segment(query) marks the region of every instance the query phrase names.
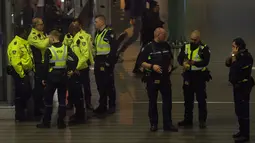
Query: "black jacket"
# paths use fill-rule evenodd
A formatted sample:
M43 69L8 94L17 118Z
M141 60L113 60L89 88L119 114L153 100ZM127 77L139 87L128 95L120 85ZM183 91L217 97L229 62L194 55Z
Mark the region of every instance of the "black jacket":
M141 17L146 8L146 0L125 0L125 11L129 11L130 13L130 18L134 18Z
M251 77L252 70L253 64L253 58L251 54L249 53L247 49L243 49L245 50L240 50L235 56L236 59L233 63L232 61L232 57L228 58L226 61L226 66L229 67L230 67L229 76L229 80L232 84L236 84L240 83L245 79L250 79Z

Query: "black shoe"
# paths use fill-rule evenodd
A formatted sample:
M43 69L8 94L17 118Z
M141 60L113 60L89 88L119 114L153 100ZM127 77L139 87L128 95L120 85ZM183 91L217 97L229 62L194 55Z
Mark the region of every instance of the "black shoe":
M114 107L112 107L108 109L107 113L110 114L114 114L116 112L116 108Z
M192 127L193 125L192 121L188 121L184 120L180 122L178 122L178 126L187 127Z
M158 130L158 126L156 125L152 125L150 128L151 133L152 132L156 132Z
M205 122L200 122L199 125L200 130L201 129L205 129L207 127Z
M92 105L90 104L86 104L86 109L91 110L93 111L94 109Z
M164 126L163 130L166 131L174 132L178 132L178 128L174 127L176 126L171 125L169 126Z
M66 124L65 124L64 120L62 120L58 119L57 124L58 129L65 129L66 128Z
M103 114L107 112L107 108L105 107L100 106L93 111L93 112L97 114Z
M39 128L50 128L51 127L50 124L40 123L39 125L38 123L36 127Z
M85 119L71 119L73 120L69 120L68 125L71 126L81 124L85 124L86 123Z
M74 107L74 105L69 103L68 103L66 107L67 110L72 110Z
M241 136L240 137L235 139L235 143L244 143L249 142L250 138L249 140L249 137Z
M233 138L237 138L241 137L241 133L239 132L237 133L232 135Z

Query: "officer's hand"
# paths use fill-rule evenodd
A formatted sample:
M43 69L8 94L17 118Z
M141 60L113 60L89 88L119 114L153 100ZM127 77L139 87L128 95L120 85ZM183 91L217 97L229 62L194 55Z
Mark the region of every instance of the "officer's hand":
M173 71L172 70L172 66L169 66L168 71L169 72Z
M156 72L158 73L162 73L162 70L160 66L158 65L153 65L152 69Z
M76 69L74 73L78 75L80 75L80 72L77 70Z
M42 85L45 86L46 86L46 81L44 80L42 80Z
M130 19L130 23L131 25L135 25L136 21L135 19Z
M105 66L108 67L110 67L110 64L106 62L105 61Z
M191 60L190 60L186 62L190 65L194 65L195 63L195 61Z
M134 27L132 26L129 28L125 29L125 31L127 34L128 38L132 37L134 32Z
M72 71L68 71L67 74L67 75L69 78L75 73Z

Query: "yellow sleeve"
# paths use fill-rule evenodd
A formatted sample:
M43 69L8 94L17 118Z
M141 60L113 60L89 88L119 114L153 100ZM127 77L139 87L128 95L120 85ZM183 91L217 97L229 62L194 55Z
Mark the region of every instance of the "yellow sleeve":
M80 60L81 64L82 65L87 66L87 62L89 59L90 54L89 50L90 52L89 47L85 40L84 40L82 41L81 42L79 46L81 52L82 58L81 62ZM79 66L79 63L78 64Z
M16 46L12 46L14 47L9 47L11 48L8 54L9 54L10 58L8 59L10 59L10 63L13 67L14 69L18 74L21 78L24 78L25 75L24 72L21 62L21 54L20 47Z
M28 37L28 41L30 45L32 45L41 50L46 50L49 44L49 38L41 39L36 35L31 35Z

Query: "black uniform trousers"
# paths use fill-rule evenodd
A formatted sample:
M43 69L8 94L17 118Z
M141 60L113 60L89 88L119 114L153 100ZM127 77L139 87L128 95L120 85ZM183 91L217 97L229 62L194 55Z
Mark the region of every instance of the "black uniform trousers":
M171 113L172 107L172 92L170 78L169 76L164 76L158 77L150 76L148 77L147 86L147 92L149 99L149 113L148 113L151 125L157 125L158 123L158 117L157 102L158 92L159 90L162 96L162 100L163 104L162 103L163 117L163 121L164 127L170 127L168 126L172 125L172 117Z
M59 81L57 81L47 80L47 83L45 89L45 94L44 98L45 106L45 110L43 119L43 123L45 124L49 124L51 120L51 118L53 107L53 99L55 91L57 90L58 96L59 107L58 108L58 123L63 123L66 115L66 93L67 89L66 84L66 77L63 77L63 79Z
M207 96L206 91L206 82L202 71L187 71L183 73L184 79L183 89L184 91L184 104L185 108L184 121L192 123L193 121L194 98L196 94L196 99L198 103L199 115L199 122L206 122L207 116L207 105L206 100Z
M43 96L44 94L44 86L42 84L42 74L44 73L40 73L44 70L42 70L43 66L42 64L36 64L35 67L34 84L33 94L34 102L34 115L36 116L40 116L42 115L41 110L42 109L44 108Z
M14 75L13 77L15 85L15 120L24 120L25 118L25 111L27 102L31 96L32 89L31 88L29 76L25 76L24 78L20 78L18 75Z
M85 120L85 116L84 99L82 90L82 86L80 78L81 78L80 75L74 74L68 79L68 92L70 93L68 93L75 107L75 113L74 115L75 119L80 120Z
M250 110L249 109L250 95L252 87L251 86L247 81L246 83L242 83L234 86L233 90L234 94L235 112L238 119L239 126L239 130L242 136L249 137L250 133L250 119L249 114Z
M107 97L109 97L109 108L115 108L116 106L116 92L114 80L114 66L108 67L105 64L105 58L102 56L98 57L98 55L95 60L95 64L94 71L97 87L100 96L99 103L101 104L98 106L104 109L107 109Z
M81 70L80 71L80 77L81 83L83 87L85 96L85 101L86 105L91 105L91 95L92 97L91 90L90 81L89 70L90 72L89 66L88 68Z

